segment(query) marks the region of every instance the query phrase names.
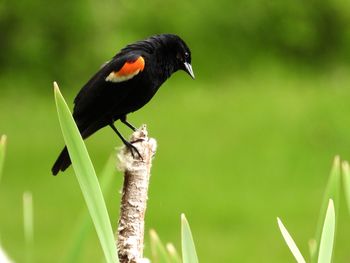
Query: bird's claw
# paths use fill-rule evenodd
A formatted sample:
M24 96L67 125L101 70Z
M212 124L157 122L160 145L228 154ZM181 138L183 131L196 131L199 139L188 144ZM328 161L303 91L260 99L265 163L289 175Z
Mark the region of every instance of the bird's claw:
M139 138L141 139L137 139L130 142L132 144L139 142L141 142L145 140L143 139Z
M135 152L138 156L140 160L141 159L143 161L142 155L140 154L138 150L133 144L134 143L141 141L143 140L141 139L136 140L131 142L126 142L126 146L129 150L133 158L135 159Z

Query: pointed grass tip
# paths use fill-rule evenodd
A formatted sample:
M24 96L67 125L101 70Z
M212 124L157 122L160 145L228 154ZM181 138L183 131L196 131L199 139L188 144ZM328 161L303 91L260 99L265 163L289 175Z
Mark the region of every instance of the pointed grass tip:
M155 230L154 229L150 229L149 232L151 239L155 240L159 240L159 238Z
M175 246L171 243L167 243L166 246L166 248L169 254L174 255L178 254L177 253Z
M339 165L340 161L340 156L338 155L337 154L334 158L333 162L335 162L333 163Z
M0 145L5 145L7 140L7 136L4 134L0 136Z
M54 80L53 85L55 91L59 91L59 87L56 81L55 82Z

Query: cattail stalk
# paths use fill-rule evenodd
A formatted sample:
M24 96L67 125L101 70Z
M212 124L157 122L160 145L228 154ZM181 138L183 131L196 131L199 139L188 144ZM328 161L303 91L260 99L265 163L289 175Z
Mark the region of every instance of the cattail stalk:
M135 142L133 145L137 148L143 159L137 158L133 158L130 152L126 147L122 148L118 155L119 163L119 168L124 174L124 182L123 186L119 220L118 224L117 233L118 238L117 243L118 253L119 259L121 263L135 263L146 262L143 258L144 223L148 194L148 190L152 160L156 150L156 142L153 138L148 138L147 130L144 124L139 130L135 131L132 135L131 141Z

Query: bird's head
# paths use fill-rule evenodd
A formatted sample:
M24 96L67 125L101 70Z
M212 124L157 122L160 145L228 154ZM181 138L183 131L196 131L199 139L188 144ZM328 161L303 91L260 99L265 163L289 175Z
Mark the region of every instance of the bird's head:
M195 78L191 63L191 52L187 45L179 36L171 34L162 34L161 37L166 46L167 52L170 58L175 69L174 71L181 70L182 70L188 73L193 79Z

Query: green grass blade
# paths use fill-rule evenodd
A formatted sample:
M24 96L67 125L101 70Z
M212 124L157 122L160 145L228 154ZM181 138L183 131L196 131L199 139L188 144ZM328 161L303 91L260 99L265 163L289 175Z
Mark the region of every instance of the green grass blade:
M24 233L25 239L27 243L32 243L33 241L34 226L33 219L33 204L32 193L30 192L24 192L23 195L23 217Z
M344 187L345 197L346 200L349 213L350 213L350 171L349 164L347 161L343 161L345 162L342 162L342 167L343 183Z
M118 262L117 253L114 236L104 199L95 172L84 143L68 107L62 95L59 90L58 85L54 82L55 98L58 115L64 139L68 149L76 176L80 186L99 239L105 258L108 263L113 263Z
M171 263L171 259L168 254L163 244L160 239L155 230L151 229L153 230L150 230L150 240L151 244L152 260L153 263Z
M7 139L6 135L2 135L0 138L0 182L1 182L3 166L4 164L6 148Z
M71 245L68 253L64 262L69 263L76 263L81 262L81 256L83 252L84 244L92 228L92 224L91 219L90 219L88 214L86 215L85 213L79 218L78 223L79 221L78 227L76 227L75 233L74 233L72 245Z
M324 223L321 237L319 250L318 263L331 263L333 248L335 229L335 211L333 201L334 200L330 199Z
M166 245L166 249L168 253L171 263L182 263L181 259L179 255L176 250L175 246L171 243L167 243Z
M302 255L300 251L295 243L293 239L285 227L282 222L278 217L277 219L278 225L284 239L287 245L294 256L298 263L305 263L305 260Z
M112 156L110 156L105 165L101 173L100 178L100 182L101 188L105 197L106 198L111 191L112 189L113 184L113 180L115 179L116 168L115 163L116 158L114 153Z
M75 234L72 239L73 241L71 244L71 246L66 258L65 262L70 263L75 263L79 262L83 250L84 244L92 228L92 223L87 212L80 217ZM100 182L101 188L105 197L108 195L113 186L112 182L115 177L114 175L116 170L115 167L115 159L112 155L108 160L101 174L100 178Z
M2 247L0 243L0 262L3 263L13 263L15 262L11 260L3 248Z
M193 239L189 224L184 214L182 214L181 217L181 228L182 236L181 240L182 246L182 255L183 263L198 263L198 259Z
M34 230L34 221L33 206L33 202L32 193L30 192L24 192L23 195L23 218L24 236L26 247L25 245L26 262L33 262L33 252Z
M311 239L310 239L308 243L309 247L310 258L313 259L314 259L317 253L317 243L315 239L313 238Z
M320 242L321 234L323 225L323 221L325 217L326 212L329 200L331 198L334 202L336 210L335 211L336 219L338 215L339 202L340 186L340 175L341 177L340 168L340 159L337 155L334 159L333 165L330 174L326 189L324 195L318 220L315 237L316 243L317 244L316 248L314 252L311 256L312 262L316 261L315 255L316 257L318 250Z

